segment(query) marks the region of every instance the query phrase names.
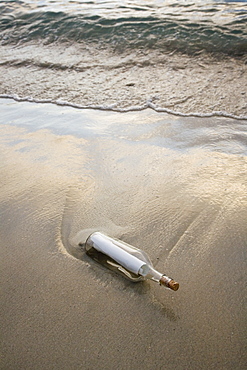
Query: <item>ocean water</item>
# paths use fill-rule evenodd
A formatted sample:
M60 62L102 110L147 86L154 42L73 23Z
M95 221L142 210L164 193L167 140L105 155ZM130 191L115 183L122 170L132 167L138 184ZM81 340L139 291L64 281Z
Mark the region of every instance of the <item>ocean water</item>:
M61 101L83 107L95 107L125 110L150 106L187 114L195 113L208 114L216 111L237 116L246 116L246 90L247 14L247 1L241 1L112 1L2 1L0 5L1 79L0 94L28 100L43 101Z
M24 43L30 41L41 41L47 44L68 42L72 43L83 42L102 48L109 47L119 52L130 49L160 49L166 51L180 51L191 54L204 50L214 53L223 53L229 55L242 55L246 53L247 47L246 34L247 6L246 1L147 1L30 1L1 1L1 44L18 43Z

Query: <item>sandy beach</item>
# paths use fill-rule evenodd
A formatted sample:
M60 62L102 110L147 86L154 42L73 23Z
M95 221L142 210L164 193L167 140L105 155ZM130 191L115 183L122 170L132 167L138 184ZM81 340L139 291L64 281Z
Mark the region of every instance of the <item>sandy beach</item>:
M168 1L150 0L58 1L2 0L0 6L0 185L1 351L0 370L244 370L247 364L246 333L247 160L246 39L247 0L204 0ZM141 249L149 255L155 269L179 282L180 288L175 292L151 281L134 283L100 265L86 254L84 240L92 231L99 231Z
M148 110L140 112L120 113L76 109L49 104L19 103L9 99L1 99L1 137L0 141L1 157L0 173L1 183L0 203L1 211L0 236L1 250L1 346L2 352L1 369L164 369L168 370L201 369L243 370L246 363L246 290L247 200L246 121L223 118L184 118ZM81 232L88 228L98 229L144 250L148 253L156 268L179 281L180 289L176 292L169 291L152 282L134 284L105 269L90 259L79 245Z

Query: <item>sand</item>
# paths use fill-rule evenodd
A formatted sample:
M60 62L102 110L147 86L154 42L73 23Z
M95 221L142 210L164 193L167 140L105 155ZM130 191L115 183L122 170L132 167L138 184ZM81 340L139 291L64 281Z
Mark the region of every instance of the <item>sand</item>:
M246 292L247 199L246 194L247 174L245 121L222 118L199 119L183 118L154 112L150 110L122 114L118 113L81 110L47 104L18 103L7 99L1 99L1 140L0 191L1 221L0 225L1 281L1 329L2 369L190 369L244 369L246 362L246 307L244 303ZM145 250L158 270L175 278L180 284L180 289L175 293L151 282L134 284L103 268L87 257L79 244L81 231L90 227L99 229Z

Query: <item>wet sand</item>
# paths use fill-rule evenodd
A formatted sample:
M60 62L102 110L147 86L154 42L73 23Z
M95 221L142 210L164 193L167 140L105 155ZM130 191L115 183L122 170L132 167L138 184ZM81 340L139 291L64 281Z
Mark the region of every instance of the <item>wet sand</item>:
M183 118L151 111L120 113L79 110L47 104L22 103L1 99L1 163L0 167L1 189L0 195L1 215L0 229L2 288L1 294L2 368L7 369L206 369L244 369L246 362L246 292L247 198L246 121L217 118ZM177 292L169 291L151 282L134 284L103 268L87 257L79 245L81 231L87 228L99 229L143 249L148 253L158 270L175 278L181 285Z

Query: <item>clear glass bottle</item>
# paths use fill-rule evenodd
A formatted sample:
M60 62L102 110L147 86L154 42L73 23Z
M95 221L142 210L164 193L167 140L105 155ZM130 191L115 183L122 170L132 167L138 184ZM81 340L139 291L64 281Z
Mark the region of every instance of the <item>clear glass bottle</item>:
M93 232L87 239L85 245L87 255L108 268L123 275L132 281L137 282L143 280L149 279L175 291L179 289L179 284L172 279L163 274L162 274L155 270L148 256L145 252L117 239L111 238L99 232Z

